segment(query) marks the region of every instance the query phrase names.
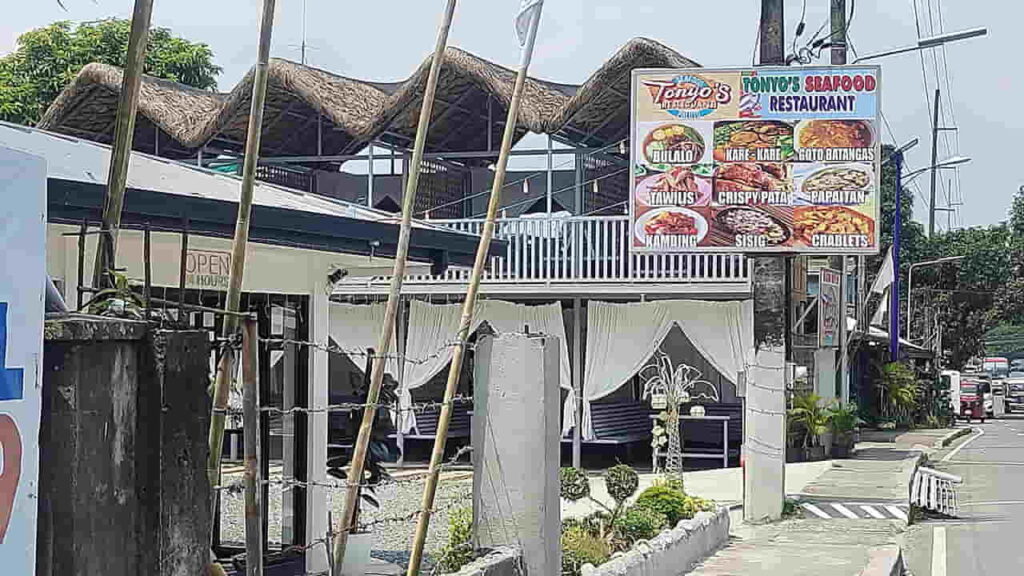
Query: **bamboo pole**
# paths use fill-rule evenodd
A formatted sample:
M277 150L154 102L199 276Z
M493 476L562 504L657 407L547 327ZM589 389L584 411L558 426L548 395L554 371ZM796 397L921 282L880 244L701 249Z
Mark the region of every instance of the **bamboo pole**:
M534 13L518 71L510 104L488 206L487 216L478 246L473 270L463 305L460 324L451 362L428 473L423 493L420 513L407 572L407 576L418 576L433 506L453 408L452 404L459 382L468 338L473 319L480 283L485 267L500 205L508 161L516 127L521 98L532 56L540 15L539 7Z
M263 576L262 542L262 520L259 478L260 469L259 456L259 414L257 321L248 316L242 322L242 366L243 400L244 466L244 507L246 559L245 566L246 576Z
M251 109L249 118L239 204L231 256L231 266L225 311L233 313L239 310L249 224L262 127L275 0L264 0L260 24L257 62L253 78L253 87ZM223 348L214 387L207 468L208 479L212 488L220 483L224 430L231 378L234 372L234 349L229 345ZM223 335L227 338L233 337L237 331L238 321L236 314L226 314L223 320ZM218 496L217 491L211 491L211 519L215 515ZM211 544L214 537L211 531Z
M115 267L116 259L116 250L126 186L126 181L132 146L141 79L143 71L154 0L135 0L127 51L126 66L124 70L115 123L115 133L111 154L106 193L104 203L101 228L104 232L99 235L94 268L93 287L100 289L111 286L112 278L106 273Z
M381 361L373 362L370 386L367 395L367 401L348 474L348 488L333 551L335 570L339 571L344 559L349 531L353 529L353 515L358 503L360 485L362 481L367 450L376 413L376 408L387 362L383 361L389 352L399 307L401 290L405 275L408 250L412 228L412 215L415 205L420 168L423 158L438 78L457 1L448 0L438 35L422 102L411 161L406 165L409 172L404 193L400 233L391 283L381 332L377 348Z

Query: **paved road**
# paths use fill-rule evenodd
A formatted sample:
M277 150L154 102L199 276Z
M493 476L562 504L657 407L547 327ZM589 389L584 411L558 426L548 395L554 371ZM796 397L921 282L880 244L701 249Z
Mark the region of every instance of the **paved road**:
M1017 414L976 426L977 431L943 457L937 468L963 477L964 482L959 491L960 517L954 520L927 520L912 527L906 535L905 554L913 576L975 576L1024 574L1024 415Z

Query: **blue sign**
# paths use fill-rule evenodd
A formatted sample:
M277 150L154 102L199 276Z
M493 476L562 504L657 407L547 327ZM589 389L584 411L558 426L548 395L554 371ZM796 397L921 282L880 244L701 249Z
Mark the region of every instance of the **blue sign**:
M5 302L0 302L0 401L19 400L23 398L23 386L24 370L21 368L6 368L7 334L7 316L8 304Z

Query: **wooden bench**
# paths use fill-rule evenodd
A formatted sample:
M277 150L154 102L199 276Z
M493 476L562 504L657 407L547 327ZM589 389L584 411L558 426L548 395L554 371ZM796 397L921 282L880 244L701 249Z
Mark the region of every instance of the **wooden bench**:
M595 437L591 439L582 439L581 444L589 445L622 446L625 450L627 460L631 459L631 451L634 444L651 441L652 435L652 423L649 417L654 413L648 403L631 400L591 404L591 420ZM563 443L572 443L572 431L562 439Z
M706 416L717 418L699 419L688 418L680 420L681 434L684 453L708 455L696 457L724 458L728 461L734 461L738 464L743 437L743 408L741 403L710 403L703 404ZM716 417L728 417L728 446L723 446L723 425L721 419ZM681 415L688 415L691 405L683 405L680 409Z

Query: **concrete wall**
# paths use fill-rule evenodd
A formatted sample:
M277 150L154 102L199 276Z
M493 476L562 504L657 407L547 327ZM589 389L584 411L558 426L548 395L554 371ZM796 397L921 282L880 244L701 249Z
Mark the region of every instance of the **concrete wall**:
M680 521L675 528L664 531L646 544L639 543L629 552L598 567L585 565L582 570L582 576L678 576L689 572L697 564L712 554L728 542L730 520L727 508L721 508L716 512L700 512L693 519Z
M521 567L522 557L521 550L516 547L502 547L493 550L462 568L453 576L522 576L523 572Z
M559 342L557 338L515 335L485 336L478 343L474 392L473 443L474 476L473 480L474 542L478 549L514 545L522 548L526 573L531 576L545 576L560 572L560 510L558 477L560 452L559 435Z
M209 425L208 374L209 341L205 331L172 332L152 331L145 323L74 316L45 323L42 424L40 431L40 468L37 573L41 576L121 576L138 575L180 576L200 574L208 558L209 496L205 475L207 433Z

